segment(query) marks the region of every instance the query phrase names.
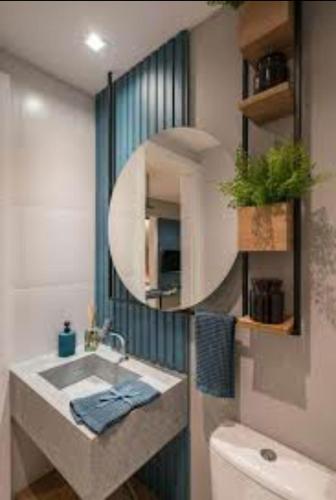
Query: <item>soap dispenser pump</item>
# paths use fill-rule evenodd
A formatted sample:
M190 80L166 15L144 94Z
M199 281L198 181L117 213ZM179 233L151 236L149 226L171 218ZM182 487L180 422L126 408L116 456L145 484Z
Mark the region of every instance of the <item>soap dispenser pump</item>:
M67 357L75 354L76 344L76 333L71 330L71 325L70 321L64 321L64 330L59 333L58 338L58 353L59 357Z

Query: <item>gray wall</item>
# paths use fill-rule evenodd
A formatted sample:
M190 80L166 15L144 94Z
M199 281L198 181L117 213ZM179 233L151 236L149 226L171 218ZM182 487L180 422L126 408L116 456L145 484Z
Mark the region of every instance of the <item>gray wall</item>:
M279 338L275 336L238 331L237 398L233 403L202 396L192 389L192 500L206 500L210 498L209 466L207 443L212 430L224 418L233 417L332 468L336 468L336 394L334 390L336 342L336 180L319 187L305 202L304 211L303 246L303 335L298 338ZM241 119L236 107L241 91L241 61L236 42L236 13L226 8L193 30L191 39L192 47L192 106L195 125L208 130L221 139L232 154L241 140ZM336 83L336 64L332 61L336 45L336 2L304 2L304 39L303 43L304 67L304 139L318 168L333 171L336 151L334 125L336 118L336 101L333 94ZM240 267L238 261L231 274L218 292L207 302L210 308L240 313ZM284 277L287 282L288 310L291 306L291 255L252 257L252 273ZM292 119L285 119L261 129L251 127L251 150L260 152L276 138L288 136L292 129Z

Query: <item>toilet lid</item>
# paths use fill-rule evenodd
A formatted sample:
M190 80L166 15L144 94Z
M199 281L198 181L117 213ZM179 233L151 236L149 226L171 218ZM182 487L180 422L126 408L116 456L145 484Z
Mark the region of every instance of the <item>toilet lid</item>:
M336 473L298 453L242 425L232 422L228 422L215 430L210 439L210 449L243 473L266 488L287 500L336 500ZM272 453L263 458L261 450L273 450L276 455L275 461L268 461L267 458L274 458Z

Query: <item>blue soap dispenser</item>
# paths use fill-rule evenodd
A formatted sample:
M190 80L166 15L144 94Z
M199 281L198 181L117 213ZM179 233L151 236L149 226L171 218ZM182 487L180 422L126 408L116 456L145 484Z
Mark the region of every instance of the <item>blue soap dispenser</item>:
M64 330L59 333L58 338L58 353L59 357L65 357L70 356L75 354L76 344L76 333L71 330L71 325L70 321L64 321Z

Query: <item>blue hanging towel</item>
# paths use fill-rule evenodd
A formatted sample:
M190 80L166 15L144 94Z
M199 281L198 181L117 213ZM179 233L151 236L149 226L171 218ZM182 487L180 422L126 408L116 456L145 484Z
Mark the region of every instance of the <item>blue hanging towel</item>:
M70 402L70 408L73 416L77 424L84 424L92 431L97 434L101 434L107 429L119 421L136 408L147 404L159 397L160 392L148 384L138 380L133 381L123 382L112 387L108 390L85 397L78 398Z
M197 387L201 392L218 397L229 398L235 398L235 325L236 321L233 316L209 312L196 312L196 383Z

